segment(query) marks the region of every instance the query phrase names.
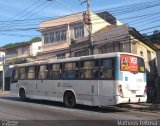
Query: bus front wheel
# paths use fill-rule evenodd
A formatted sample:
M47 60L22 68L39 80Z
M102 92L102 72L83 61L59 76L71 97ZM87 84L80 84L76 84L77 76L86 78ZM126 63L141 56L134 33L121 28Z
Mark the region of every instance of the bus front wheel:
M73 93L69 91L65 93L64 96L64 103L66 107L71 108L75 107L76 103L75 97Z
M19 92L20 99L23 101L26 101L26 94L24 89L22 87Z

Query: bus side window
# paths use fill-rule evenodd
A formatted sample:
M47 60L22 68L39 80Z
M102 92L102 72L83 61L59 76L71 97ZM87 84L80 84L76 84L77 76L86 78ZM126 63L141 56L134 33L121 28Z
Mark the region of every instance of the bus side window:
M53 79L59 79L60 77L60 64L52 64L51 67L50 74L50 78Z
M101 67L100 78L103 79L113 79L114 77L114 66L113 59L102 59L101 62Z
M78 73L78 69L76 63L77 62L72 62L74 63L64 63L64 65L62 75L63 79L76 79Z
M27 78L30 79L35 79L35 66L29 66Z
M99 60L95 60L94 63L93 75L93 79L98 79L99 77Z
M93 77L93 67L94 63L93 62L95 61L83 61L81 62L80 71L80 78L83 79L92 79Z
M23 67L19 68L19 76L20 74L19 79L25 79L26 77L26 73L27 67Z
M38 78L39 79L46 79L47 77L48 72L47 65L41 65L40 67L39 65Z
M18 79L18 69L14 69L12 72L12 81L17 81Z

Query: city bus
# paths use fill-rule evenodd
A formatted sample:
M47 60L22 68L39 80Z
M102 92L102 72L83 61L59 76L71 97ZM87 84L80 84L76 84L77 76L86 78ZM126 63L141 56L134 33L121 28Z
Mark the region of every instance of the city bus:
M23 64L13 65L11 84L11 95L21 97L19 98L23 100L28 99L35 99L48 100L62 102L68 107L73 107L77 104L92 106L102 106L115 105L123 103L129 103L146 102L147 98L146 91L146 75L144 59L137 55L129 53L117 52L116 53L112 53L92 55L62 59L59 59L51 61L34 62L30 63Z

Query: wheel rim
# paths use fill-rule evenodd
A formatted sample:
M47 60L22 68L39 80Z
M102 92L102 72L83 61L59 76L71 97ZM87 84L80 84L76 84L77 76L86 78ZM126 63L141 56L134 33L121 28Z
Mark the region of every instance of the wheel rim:
M68 107L74 107L75 105L75 99L73 95L74 94L66 94L65 99L65 105Z

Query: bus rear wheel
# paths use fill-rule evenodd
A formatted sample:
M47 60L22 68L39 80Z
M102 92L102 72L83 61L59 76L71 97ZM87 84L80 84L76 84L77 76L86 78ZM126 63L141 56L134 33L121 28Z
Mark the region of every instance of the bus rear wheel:
M66 107L70 108L74 108L76 104L76 102L74 94L71 92L66 92L64 95L64 103Z
M26 94L24 89L22 87L19 92L20 99L23 101L26 101Z

